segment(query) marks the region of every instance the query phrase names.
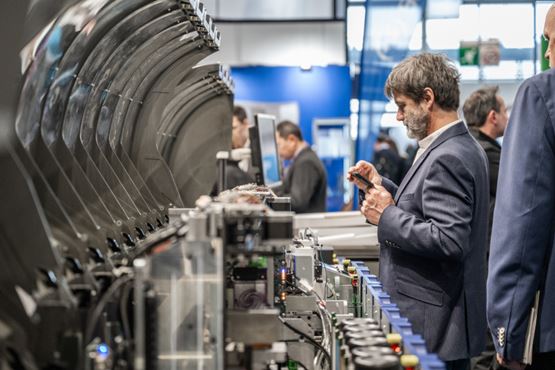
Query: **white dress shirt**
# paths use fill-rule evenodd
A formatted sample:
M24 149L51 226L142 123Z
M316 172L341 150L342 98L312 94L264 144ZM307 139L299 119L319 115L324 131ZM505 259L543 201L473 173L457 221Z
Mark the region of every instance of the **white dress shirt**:
M450 123L435 131L429 135L418 142L419 148L415 156L413 163L414 165L418 159L435 140L444 132L451 127L457 124L462 121L459 119Z

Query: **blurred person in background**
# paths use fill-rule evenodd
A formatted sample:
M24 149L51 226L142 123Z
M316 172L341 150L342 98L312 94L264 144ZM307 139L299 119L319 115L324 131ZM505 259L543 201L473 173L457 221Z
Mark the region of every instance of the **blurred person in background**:
M232 131L232 150L246 149L250 150L249 128L250 124L248 120L246 112L244 108L236 105L233 112ZM245 172L249 172L251 169L251 162L250 158L246 158L239 161L238 167Z
M283 184L282 186L276 189L276 193L281 196L291 197L291 204L292 210L298 213L326 212L327 178L325 167L317 155L303 139L300 127L291 121L284 121L279 123L277 127L276 138L280 159L291 161L289 167L285 170Z
M233 152L239 152L244 149L248 149L246 153L250 153L249 124L245 109L239 106L234 107L232 122L232 148L231 157L227 160L225 169L226 185L223 190L233 189L234 187L255 182L254 178L249 172L251 165L250 154L239 154L238 157L247 157L240 160L232 158L236 156ZM213 187L210 195L215 196L217 195L218 184L216 183Z
M374 156L373 163L379 174L390 179L396 183L400 183L404 170L404 162L398 152L395 142L388 136L384 134L380 134L377 139L374 145Z
M489 245L493 215L497 189L497 184L501 151L501 147L496 139L503 136L508 123L508 115L506 106L502 97L498 94L499 88L497 86L493 87L479 89L474 92L468 97L463 106L463 113L470 132L484 150L488 159L490 186L490 204L488 238L487 248L489 253Z
M496 86L478 89L468 97L463 106L463 113L470 132L484 150L488 159L490 191L489 216L487 240L487 255L489 258L489 247L491 235L491 229L497 189L497 184L501 151L501 145L495 140L503 136L508 122L508 116L506 107L503 98L498 94L499 88ZM486 334L486 348L484 352L472 360L473 370L497 369L504 369L496 362L495 349L489 330Z

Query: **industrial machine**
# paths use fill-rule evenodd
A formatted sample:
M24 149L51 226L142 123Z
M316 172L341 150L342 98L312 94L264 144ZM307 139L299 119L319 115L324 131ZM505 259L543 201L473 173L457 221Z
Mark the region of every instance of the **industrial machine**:
M366 265L343 258L327 241L334 233L314 228L287 210L287 199L277 198L269 187L252 184L221 193L215 199L203 196L217 180L216 153L230 149L233 84L226 66L198 64L218 49L223 38L199 0L23 0L3 12L15 35L24 35L24 40L8 40L0 74L10 86L0 96L0 198L0 254L0 369L117 370L196 369L444 369L437 356L428 353L421 337L416 334ZM268 183L278 183L276 176L266 173ZM277 156L260 147L260 153Z

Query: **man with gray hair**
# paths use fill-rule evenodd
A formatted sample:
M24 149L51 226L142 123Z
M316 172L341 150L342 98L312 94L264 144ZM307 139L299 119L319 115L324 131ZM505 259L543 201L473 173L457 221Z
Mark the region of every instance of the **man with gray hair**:
M457 115L459 103L459 73L445 56L423 53L406 59L393 69L386 82L385 93L398 105L397 118L407 127L408 135L418 140L419 148L415 161L399 186L380 176L371 164L361 161L349 170L348 178L366 192L361 211L369 222L378 226L378 239L380 243L380 278L386 291L398 305L402 314L410 319L415 332L424 336L428 350L436 353L446 362L447 370L467 370L470 366L470 358L483 351L486 330L485 309L485 247L487 227L488 197L487 161L484 153ZM365 187L354 175L355 171L374 183Z

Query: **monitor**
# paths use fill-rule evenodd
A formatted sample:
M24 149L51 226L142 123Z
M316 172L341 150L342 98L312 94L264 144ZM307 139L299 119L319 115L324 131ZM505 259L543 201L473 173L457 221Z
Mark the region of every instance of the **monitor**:
M258 114L255 117L255 125L249 128L249 132L252 158L252 164L257 184L272 187L278 186L282 184L280 162L277 148L276 137L275 117L270 115Z

